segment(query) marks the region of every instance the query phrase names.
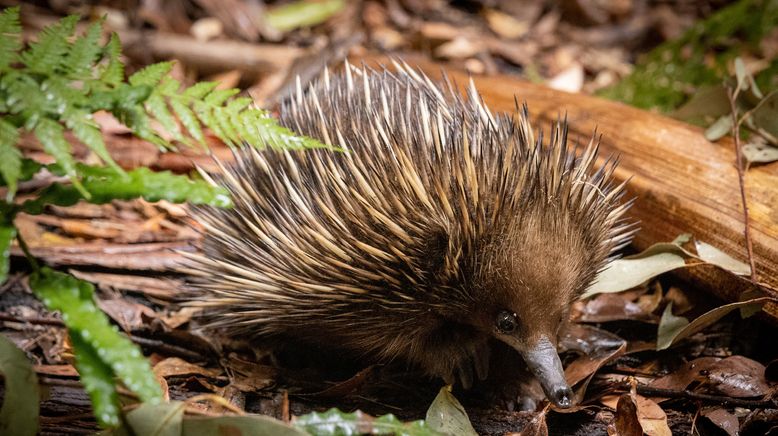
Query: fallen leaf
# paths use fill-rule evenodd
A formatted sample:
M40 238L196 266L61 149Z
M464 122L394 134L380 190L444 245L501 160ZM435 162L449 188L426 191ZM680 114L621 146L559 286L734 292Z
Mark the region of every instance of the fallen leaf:
M722 407L713 407L715 408L702 409L701 415L708 419L715 425L723 430L730 436L735 436L739 434L739 422L737 417Z
M711 125L706 129L704 134L706 139L710 141L716 141L726 135L732 130L733 124L732 115L727 114L720 117Z
M673 340L681 330L689 324L689 321L683 317L673 315L672 310L672 302L667 304L664 310L658 327L657 338L657 349L659 350L667 348L671 345Z
M153 368L154 373L159 377L166 377L190 375L201 375L207 377L214 378L218 377L222 374L222 370L204 368L200 366L190 363L178 357L170 357L158 362Z
M614 422L613 424L617 435L622 436L643 436L643 429L639 421L638 416L637 404L635 402L629 394L624 394L619 397L618 398L616 406L614 407L616 411Z
M583 87L584 81L584 73L583 66L579 63L576 62L546 82L546 85L553 89L573 93L579 93Z
M702 372L708 371L710 367L721 359L716 357L700 357L684 364L671 373L662 377L656 379L649 383L649 386L662 389L669 389L679 391L685 390L692 382L703 379Z
M526 34L529 30L529 22L521 21L506 13L491 8L485 10L484 15L488 24L490 29L495 33L505 39L517 39Z
M585 354L572 362L565 367L565 377L568 383L573 386L592 375L606 363L623 354L626 349L626 341L614 334L596 327L579 324L572 324L561 334L560 344L567 351L578 351Z
M661 340L658 334L657 346L657 350L665 349L698 332L714 323L735 309L746 308L750 310L760 308L769 301L776 301L776 299L769 297L763 297L745 301L727 304L712 310L698 317L688 324L684 324L679 321L675 321L670 325L666 325L662 333ZM662 322L660 321L659 329L662 329ZM672 321L669 317L668 323ZM674 316L671 314L667 317ZM666 308L665 313L668 313Z
M748 275L751 273L750 266L746 263L740 261L732 257L720 250L706 243L699 241L695 241L695 247L699 258L706 262L720 267L738 275Z
M441 433L446 434L468 436L472 435L477 436L475 431L464 408L451 392L451 385L442 387L427 412L425 421L430 428Z
M742 154L749 163L770 163L778 160L778 147L772 146L765 143L750 142L743 145L741 149Z
M625 393L620 396L612 395L606 396L601 399L601 403L616 410L614 425L616 431L619 436L642 436L644 433L650 436L672 436L672 433L668 425L666 413L653 401L640 395Z
M750 397L758 397L763 396L769 393L770 389L765 378L765 367L760 363L746 357L736 355L718 361L709 368L707 375L711 387L721 393L735 398Z

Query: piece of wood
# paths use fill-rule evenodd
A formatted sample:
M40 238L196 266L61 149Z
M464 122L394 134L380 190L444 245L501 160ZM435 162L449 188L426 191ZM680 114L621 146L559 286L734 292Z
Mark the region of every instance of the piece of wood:
M702 129L661 115L592 96L562 92L505 75L473 76L477 88L492 111L515 111L515 95L519 102L526 102L536 125L548 132L552 121L566 114L570 125L570 140L586 143L596 130L602 135L601 158L617 153L621 162L614 176L619 181L632 177L628 192L637 198L629 215L640 222L641 229L633 241L636 248L643 249L654 243L670 241L680 234L689 233L743 261L747 260L744 236L744 222L736 168L733 141L728 137L714 144L705 139ZM763 291L778 298L778 163L750 168L746 175L746 189L751 217L751 228L757 277ZM741 292L753 287L748 280L730 274L712 266L688 268L682 274L701 287L728 301L737 301ZM442 66L413 59L406 62L418 67L432 78L440 79ZM470 79L466 72L446 70L446 75L460 86L466 85ZM392 65L387 59L375 57L354 60L359 63ZM769 304L765 309L774 319L778 319L778 306Z

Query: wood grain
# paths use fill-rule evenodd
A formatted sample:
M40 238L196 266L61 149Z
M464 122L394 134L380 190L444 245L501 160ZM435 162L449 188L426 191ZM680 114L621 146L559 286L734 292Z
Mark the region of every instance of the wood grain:
M473 76L476 86L492 111L514 111L515 105L514 96L528 104L531 115L547 131L558 116L567 114L570 127L570 139L587 142L595 130L602 135L601 157L617 154L621 162L614 176L620 181L632 177L628 191L637 198L630 214L642 224L634 242L636 248L643 249L656 242L670 241L681 233L691 233L698 239L709 243L738 259L746 261L747 257L743 233L744 223L737 174L733 141L728 137L714 144L704 138L702 129L658 114L595 97L558 91L509 76ZM751 168L746 175L746 189L751 216L752 239L758 281L763 292L778 298L778 173L778 163ZM753 287L748 280L737 277L711 266L688 268L682 275L725 300L737 301L742 291ZM408 62L417 65L432 78L441 78L441 67L432 63ZM446 70L447 76L461 85L468 84L469 76L465 72ZM766 309L774 319L778 319L778 306L770 305ZM367 64L388 63L385 59L371 58L365 60Z

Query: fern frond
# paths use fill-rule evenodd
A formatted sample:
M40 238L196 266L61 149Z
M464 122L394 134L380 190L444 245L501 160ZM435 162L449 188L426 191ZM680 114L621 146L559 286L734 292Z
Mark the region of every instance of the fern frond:
M200 99L207 95L212 91L218 86L218 82L199 82L190 87L184 91L183 96L193 99Z
M7 201L11 200L15 194L17 187L17 182L21 174L22 167L21 158L21 152L16 146L19 136L18 129L13 125L0 117L0 176L5 182L8 188Z
M123 82L124 78L124 64L120 61L121 51L121 46L118 35L114 32L111 36L108 42L103 49L103 56L107 61L104 68L99 73L100 81L111 86L116 86Z
M37 73L49 75L55 74L59 72L65 63L65 58L69 51L70 45L68 39L73 33L74 29L79 17L75 15L71 15L62 19L56 24L47 27L39 33L37 42L30 44L30 48L21 53L21 59L30 71Z
M189 106L180 99L171 98L169 101L171 107L183 125L191 136L198 142L203 143L205 139L198 118Z
M92 77L94 64L102 52L102 48L99 44L103 26L103 21L102 19L91 24L85 34L77 39L71 47L67 58L65 62L66 69L70 77L77 79L84 80Z
M150 65L142 69L131 75L128 79L129 85L138 86L140 85L155 86L160 83L163 77L167 75L172 68L172 62L162 62Z
M46 111L51 110L52 103L41 90L39 84L30 76L17 71L13 70L3 74L0 78L0 87L6 94L5 106L10 114L20 114L24 120L24 127L29 130L35 126L40 118Z
M21 47L21 26L19 16L20 8L17 6L6 9L0 13L0 71L6 71L12 62L16 60L18 51Z
M73 131L74 135L98 156L102 161L110 166L116 172L123 174L124 172L113 159L107 149L98 125L92 118L91 114L82 110L72 110L65 114L64 120L67 127Z
M57 163L68 177L73 185L85 198L89 198L89 193L85 191L77 176L76 167L72 154L71 145L64 136L64 128L57 122L48 118L41 118L34 130L34 133L43 146L45 151L56 159Z

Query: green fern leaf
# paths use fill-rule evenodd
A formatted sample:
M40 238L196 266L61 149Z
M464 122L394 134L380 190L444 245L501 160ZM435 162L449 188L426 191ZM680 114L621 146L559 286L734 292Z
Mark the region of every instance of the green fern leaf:
M87 102L87 97L82 91L71 86L70 82L61 76L54 76L47 79L41 84L40 89L50 102L49 111L54 112L61 116L72 111L77 107L85 106Z
M193 99L202 99L206 95L210 93L217 85L218 87L218 82L199 82L184 91L183 96Z
M248 97L238 97L229 102L225 109L232 115L236 116L245 109L252 103L252 99Z
M135 135L152 143L164 149L169 145L165 140L158 136L156 132L150 127L149 119L140 104L133 105L123 105L114 108L112 112L114 116L127 126L132 129Z
M155 86L161 81L163 77L169 73L172 68L173 64L172 62L162 62L150 65L142 69L131 75L128 79L129 85L138 86L140 85Z
M99 44L104 21L100 20L91 24L85 34L74 42L71 48L66 61L66 67L72 78L83 80L92 76L92 69L103 48Z
M5 104L8 111L12 114L21 114L24 123L24 127L29 130L37 124L39 118L48 111L53 111L52 103L41 90L39 84L30 76L13 70L0 76L0 89L6 92L6 99Z
M68 39L72 34L79 17L75 15L71 15L60 20L57 24L47 27L39 33L37 42L31 44L29 49L21 53L22 62L33 72L49 75L58 73L64 63L70 47L69 46Z
M158 93L154 93L146 100L146 109L176 141L186 141L183 136L174 116L171 113L162 95Z
M191 136L200 143L204 143L204 136L198 119L194 112L184 103L179 99L173 97L170 101L170 105L173 110L183 125Z
M89 194L83 187L77 177L76 166L72 155L71 146L64 137L64 128L57 122L48 118L41 118L34 130L34 133L43 146L45 151L54 158L59 166L63 169L65 174L69 177L74 186L84 197L89 198Z
M65 122L67 127L72 130L75 136L95 153L104 162L116 171L123 174L125 172L118 166L109 153L98 126L91 117L90 113L80 110L75 110L67 113L65 117Z
M16 60L16 54L21 47L21 26L19 16L20 8L18 6L5 9L0 14L0 71L4 71L8 69L9 65Z
M203 101L195 100L193 106L194 110L197 116L204 126L210 129L217 137L230 146L233 146L234 144L227 134L222 128L221 125L215 115L216 108L209 105Z
M239 93L239 90L234 88L230 89L225 89L215 90L210 93L206 96L204 100L205 104L213 106L220 106L231 97Z
M116 86L124 81L124 64L120 61L121 51L121 44L118 35L113 32L108 42L103 49L103 58L108 59L105 67L99 74L100 80L109 85Z
M19 133L17 128L5 120L0 117L0 175L8 187L8 192L6 197L6 201L11 201L15 194L17 187L17 182L21 174L22 166L21 153L16 146L19 137Z

